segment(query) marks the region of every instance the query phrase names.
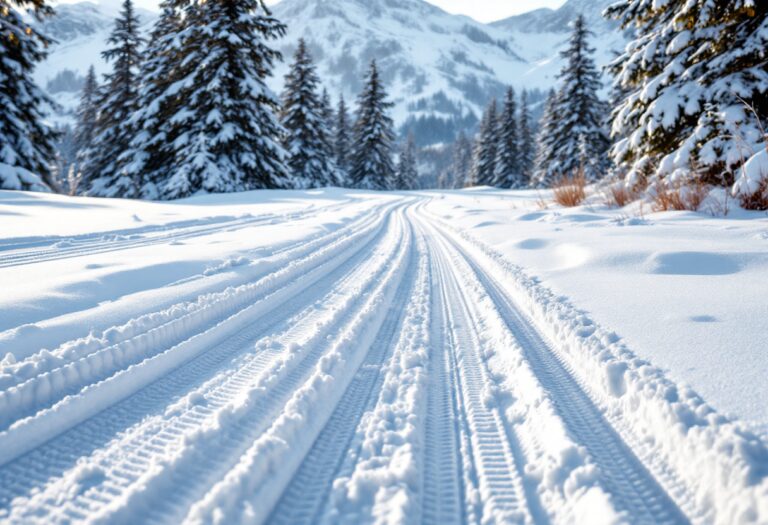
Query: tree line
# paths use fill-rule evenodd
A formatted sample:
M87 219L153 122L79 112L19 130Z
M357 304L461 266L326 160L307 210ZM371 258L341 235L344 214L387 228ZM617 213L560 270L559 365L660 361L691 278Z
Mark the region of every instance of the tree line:
M389 102L375 62L371 63L359 100L356 120L351 118L342 97L335 112L327 91L320 92L320 83L306 43L300 40L280 98L265 85L281 55L271 44L284 35L287 27L273 16L262 0L227 0L212 2L189 0L163 0L160 15L146 39L142 34L132 0L124 0L102 56L112 67L100 83L93 68L88 73L77 114L74 144L77 156L68 181L73 193L93 196L168 200L199 194L268 189L303 189L334 185L377 190L410 189L416 184L416 163L412 144L404 144L397 165L393 158L397 145ZM26 78L25 91L35 93L38 99L28 101L22 122L37 126L37 147L26 171L15 184L4 182L0 186L35 190L54 183L51 176L54 134L44 127L39 109L46 97L28 79L33 63L42 59L47 41L38 32L29 34L20 18L16 21L24 43L15 47L30 65L17 76ZM40 1L27 3L40 18L51 13Z
M73 180L83 194L171 200L201 192L223 192L265 188L307 188L333 184L370 189L406 189L416 185L416 149L412 138L402 146L398 163L394 157L396 140L387 94L375 63L370 66L354 119L342 99L333 111L329 95L322 90L306 44L299 43L281 98L271 92L265 84L281 54L271 46L287 29L260 0L163 0L160 17L144 41L131 0L125 0L104 54L112 69L100 82L92 71L85 85L73 148L79 153ZM760 155L766 155L766 133L762 124L768 116L768 3L750 0L670 1L657 5L641 0L623 0L605 12L635 37L607 68L614 79L608 100L601 100L601 74L595 64L584 19L578 16L564 56L565 66L547 100L541 122L533 123L528 102L510 89L502 102L492 101L484 113L476 138L460 134L453 146L451 168L441 175L441 184L449 188L481 184L505 188L546 187L566 177L582 176L589 182L609 177L633 189L652 191L660 186L694 184L734 186L745 203L768 207L768 169L760 169ZM0 58L0 188L39 190L51 185L55 135L44 123L47 98L31 79L33 67L44 58L49 41L23 19L18 10L27 8L38 20L52 13L43 0L0 0Z

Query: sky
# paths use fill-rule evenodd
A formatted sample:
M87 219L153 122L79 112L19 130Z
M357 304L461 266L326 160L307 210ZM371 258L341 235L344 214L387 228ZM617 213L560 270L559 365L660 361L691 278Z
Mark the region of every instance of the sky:
M538 8L545 7L556 8L563 4L566 0L426 0L449 12L468 15L482 22L489 22L502 19L517 14L523 13ZM135 0L137 5L149 9L155 9L159 0ZM75 3L82 0L61 0L53 3ZM280 0L267 0L267 4L276 4ZM98 3L105 0L90 0Z

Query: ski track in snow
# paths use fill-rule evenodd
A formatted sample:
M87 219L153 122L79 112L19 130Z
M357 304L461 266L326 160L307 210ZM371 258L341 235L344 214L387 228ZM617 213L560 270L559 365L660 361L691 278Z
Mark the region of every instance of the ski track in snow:
M132 319L100 336L61 342L59 347L7 365L0 377L0 523L267 523L271 524L366 523L479 524L496 523L768 523L768 450L764 442L707 411L699 430L660 429L653 411L662 411L670 427L690 421L679 399L654 395L665 380L651 369L635 369L632 359L601 339L597 324L555 303L556 315L541 314L548 292L430 213L428 198L411 197L373 205L341 226L271 250L247 281ZM127 250L289 220L308 220L328 212L330 207L266 216L221 217L66 238L32 238L0 243L0 268ZM703 452L693 471L676 455L681 448ZM597 374L606 381L589 382Z

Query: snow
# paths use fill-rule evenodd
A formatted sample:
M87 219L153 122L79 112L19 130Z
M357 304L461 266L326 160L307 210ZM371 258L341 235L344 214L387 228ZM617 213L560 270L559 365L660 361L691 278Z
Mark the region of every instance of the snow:
M690 385L719 410L752 422L764 431L768 431L768 384L763 379L768 373L768 361L763 350L768 321L763 299L768 291L763 275L768 269L768 218L765 213L735 210L727 217L712 218L708 213L676 212L650 214L650 210L609 210L599 202L584 208L541 210L536 203L545 192L500 192L490 190L454 193L434 201L430 210L463 228L522 267L618 333L638 355L671 372L673 379Z
M740 175L735 184L733 190L734 195L745 197L753 196L762 190L768 179L768 148L758 152L748 160L740 170L739 175Z
M727 218L684 212L651 214L638 206L609 210L598 201L571 210L539 206L545 193L481 189L450 192L377 193L347 190L267 191L190 198L168 204L0 191L0 272L4 289L0 304L0 520L4 523L610 523L643 522L761 523L768 520L768 415L766 411L768 360L764 350L768 222L767 215L733 208Z

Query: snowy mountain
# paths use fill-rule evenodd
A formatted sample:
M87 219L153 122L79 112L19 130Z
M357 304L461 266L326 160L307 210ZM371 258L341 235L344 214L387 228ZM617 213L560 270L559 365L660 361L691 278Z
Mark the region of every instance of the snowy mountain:
M568 0L563 6L556 10L545 8L539 9L490 24L493 26L504 30L530 34L553 33L568 33L568 26L573 19L580 14L585 17L589 26L601 35L606 32L616 30L617 24L602 17L602 12L616 0Z
M451 138L456 129L472 127L491 96L499 96L506 85L542 91L550 88L561 65L558 52L567 39L569 22L580 12L584 12L598 36L594 45L600 49L600 62L605 64L611 55L610 50L623 45L623 38L613 26L600 18L600 12L610 1L571 0L559 10L540 10L489 25L480 23L466 16L452 15L422 0L284 0L273 7L276 16L288 24L288 36L277 45L285 55L285 62L279 66L271 83L273 89L280 92L287 67L299 38L306 38L323 83L335 99L341 92L351 103L355 100L365 71L371 59L376 59L395 105L394 116L397 124L413 128L424 143L437 143ZM116 9L115 0L100 4L84 3L58 6L56 16L43 26L58 42L47 62L38 69L37 79L68 112L76 105L78 83L62 71L72 70L82 77L92 63L100 73L107 70L100 57ZM143 19L149 24L155 15L143 11ZM65 122L72 116L62 115Z
M46 88L52 97L61 107L53 118L54 122L64 124L71 124L74 110L77 106L83 81L89 67L93 65L99 74L108 72L108 67L99 54L106 48L106 42L120 7L119 0L103 0L98 4L87 2L72 4L64 4L56 6L56 14L42 23L39 28L55 42L46 61L37 68L35 77L38 84ZM157 15L147 10L135 9L144 24L144 29L148 31Z
M510 40L512 46L531 64L530 76L550 79L559 72L562 62L558 54L565 45L570 34L570 24L580 14L584 15L587 26L594 34L591 44L596 50L596 61L599 68L609 63L618 51L623 50L628 41L628 35L620 30L615 22L603 18L602 12L616 0L569 0L557 10L543 8L492 23L493 28L504 32Z

